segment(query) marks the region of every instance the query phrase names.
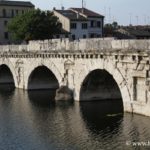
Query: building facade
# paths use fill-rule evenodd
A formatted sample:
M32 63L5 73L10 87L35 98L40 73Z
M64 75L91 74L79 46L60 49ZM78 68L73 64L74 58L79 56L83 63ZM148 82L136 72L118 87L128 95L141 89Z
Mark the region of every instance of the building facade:
M0 0L0 44L12 43L11 42L11 35L12 34L8 33L7 27L8 23L11 19L17 15L22 14L26 13L25 12L30 10L34 8L34 6L31 2L17 1L8 1Z
M67 10L61 9L63 10L58 10L54 9L53 11L55 16L57 16L62 24L62 28L66 31L70 33L70 38L74 40L76 39L89 38L96 38L101 37L103 36L103 32L104 16L101 15L97 13L92 11L85 8L71 8Z

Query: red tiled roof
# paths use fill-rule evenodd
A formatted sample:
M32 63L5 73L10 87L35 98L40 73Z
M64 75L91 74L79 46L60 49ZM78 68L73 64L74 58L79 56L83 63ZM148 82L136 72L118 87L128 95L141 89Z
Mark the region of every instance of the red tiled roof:
M70 10L54 10L56 11L63 15L64 16L70 19L70 20L83 21L81 20L86 21L87 21L87 18L79 14L77 17L77 15L74 11Z
M20 6L27 7L35 7L31 2L27 1L13 1L7 0L3 1L5 0L0 0L0 6L18 6L22 7Z
M88 17L104 17L104 16L97 13L86 8L70 8L70 9L83 14L87 16Z

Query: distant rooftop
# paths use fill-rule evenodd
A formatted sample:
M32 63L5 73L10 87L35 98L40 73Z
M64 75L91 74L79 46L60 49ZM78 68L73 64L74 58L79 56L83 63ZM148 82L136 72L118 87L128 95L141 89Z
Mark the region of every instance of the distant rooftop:
M114 32L116 38L117 37L119 39L143 39L147 38L145 39L150 39L150 30L149 32L148 28L140 28L142 27L137 28L137 26L123 26L125 27L121 27Z
M126 31L133 35L138 36L149 36L150 38L150 32L149 32L145 30L139 29L125 28Z
M97 17L95 18L99 17L97 18L101 17L100 18L104 17L104 16L97 13L86 8L69 8L72 10L82 14L88 17Z
M85 20L86 22L87 19L81 15L76 13L71 10L54 10L56 11L63 15L64 16L70 19L71 20Z
M25 7L23 6L30 7L35 7L31 2L27 1L10 1L4 0L0 0L0 6L16 6Z

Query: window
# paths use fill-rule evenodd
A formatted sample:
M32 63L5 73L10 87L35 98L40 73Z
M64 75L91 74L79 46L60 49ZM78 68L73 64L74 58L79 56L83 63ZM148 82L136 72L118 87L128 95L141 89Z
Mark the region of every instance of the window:
M101 22L100 21L92 20L91 21L91 28L97 28L98 26L101 27Z
M97 27L100 28L101 28L101 22L99 21L97 21Z
M97 38L100 38L101 36L101 34L97 34Z
M94 27L94 21L92 19L91 23L91 27Z
M74 39L76 38L74 34L72 36L72 40L76 40Z
M65 38L68 38L68 34L65 34Z
M83 38L84 39L86 39L86 35L84 33Z
M60 35L56 35L56 38L59 39L60 37Z
M76 29L77 26L76 23L71 23L71 29Z
M3 9L3 17L6 17L6 11L7 10Z
M94 38L95 36L95 34L93 32L91 35L90 33L90 38Z
M6 19L4 22L4 26L7 26L8 22Z
M16 10L16 15L18 15L18 10Z
M82 29L87 29L87 23L82 23Z
M14 10L11 11L11 16L14 17Z
M8 32L4 32L4 38L7 39L8 39Z

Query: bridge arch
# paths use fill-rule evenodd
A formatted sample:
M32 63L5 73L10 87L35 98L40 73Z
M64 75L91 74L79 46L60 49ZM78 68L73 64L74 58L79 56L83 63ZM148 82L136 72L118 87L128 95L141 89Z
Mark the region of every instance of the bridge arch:
M29 76L28 81L27 89L31 90L32 89L57 89L59 86L59 80L58 82L57 78L53 72L47 67L43 65L39 66L33 69Z
M61 84L62 79L62 75L60 71L61 70L56 67L58 66L55 66L55 64L49 60L48 61L42 60L44 61L38 61L30 62L30 64L25 66L28 68L24 68L28 71L25 72L25 76L24 81L25 81L24 85L24 89L28 89L28 85L31 75L35 69L39 68L37 67L41 67L45 68L51 72L51 74L53 74L57 80L59 85Z
M0 66L0 83L3 84L11 83L12 84L13 83L14 85L14 79L12 74L11 71L7 65L3 64L1 65Z
M107 72L106 70L96 69L97 70L92 70L86 77L82 83L80 90L80 100L82 101L93 100L97 100L104 99L102 100L115 99L122 99L121 93L119 88L117 84L112 75Z
M82 100L80 96L82 96L81 93L82 87L83 89L82 84L83 86L86 79L87 79L88 75L90 75L97 70L99 70L103 75L103 73L108 75L108 77L112 77L112 78L114 82L118 87L118 91L119 89L120 93L123 103L124 111L128 111L130 112L134 111L132 109L131 94L129 89L128 84L125 78L121 72L116 66L115 68L114 62L109 60L110 61L106 61L104 60L98 63L94 63L94 66L92 61L92 63L87 63L84 68L86 68L81 71L77 77L77 78L79 81L77 86L75 90L75 99Z
M18 84L17 81L17 76L15 68L9 60L2 60L4 61L0 62L0 74L1 78L0 76L1 80L0 78L1 81L0 82L3 83L13 83L16 88Z

